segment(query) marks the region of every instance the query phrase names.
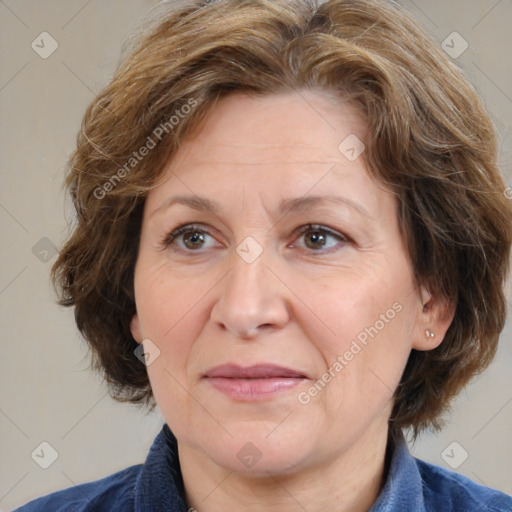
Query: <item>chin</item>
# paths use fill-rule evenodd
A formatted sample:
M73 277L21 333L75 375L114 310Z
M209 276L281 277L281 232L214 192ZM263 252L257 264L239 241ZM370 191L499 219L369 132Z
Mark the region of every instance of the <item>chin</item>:
M217 465L221 466L230 471L250 477L255 478L268 478L270 475L275 476L293 474L305 467L304 458L294 448L275 447L261 446L261 448L249 441L245 444L242 444L240 449L233 451L220 450L220 453L212 453L211 458Z
M230 471L253 477L269 477L269 474L274 475L293 474L306 465L312 454L316 451L311 440L311 431L306 432L302 435L292 434L284 430L280 433L276 430L269 435L276 423L269 430L267 422L263 422L258 425L253 425L248 429L246 424L238 427L227 427L233 438L226 434L220 439L212 440L207 445L203 444L203 450L214 463Z

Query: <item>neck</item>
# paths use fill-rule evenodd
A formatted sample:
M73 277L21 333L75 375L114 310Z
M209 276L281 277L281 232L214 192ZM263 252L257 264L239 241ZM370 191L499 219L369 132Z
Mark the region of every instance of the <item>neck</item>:
M312 512L331 510L342 512L365 512L369 510L377 498L385 479L386 468L387 424L385 428L371 428L348 449L335 455L332 459L322 465L303 468L292 474L284 475L272 474L270 470L267 477L256 478L235 473L217 465L201 451L186 445L179 445L179 455L188 506L200 512L218 512L229 510L296 512L305 510Z

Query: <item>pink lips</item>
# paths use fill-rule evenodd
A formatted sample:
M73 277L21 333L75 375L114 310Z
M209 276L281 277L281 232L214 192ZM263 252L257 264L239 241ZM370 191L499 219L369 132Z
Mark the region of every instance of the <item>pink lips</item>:
M236 365L228 364L215 367L207 371L204 376L213 387L235 400L246 401L253 401L264 400L278 393L289 390L308 378L306 375L299 371L288 368L270 364L260 364L248 367L243 367Z

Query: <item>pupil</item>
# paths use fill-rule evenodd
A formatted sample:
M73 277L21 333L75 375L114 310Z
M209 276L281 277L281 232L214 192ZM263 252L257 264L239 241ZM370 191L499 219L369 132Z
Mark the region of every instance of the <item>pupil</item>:
M185 244L189 243L192 245L196 245L203 240L203 235L199 233L195 232L193 233L185 236Z
M323 242L326 240L325 239L324 235L318 232L313 232L311 236L310 237L311 242L312 240L313 245L323 245L322 243L318 244L318 242Z

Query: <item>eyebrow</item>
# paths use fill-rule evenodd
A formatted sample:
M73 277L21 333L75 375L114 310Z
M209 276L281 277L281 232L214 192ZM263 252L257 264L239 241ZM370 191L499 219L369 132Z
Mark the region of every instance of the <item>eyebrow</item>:
M297 198L284 199L279 203L278 213L281 215L287 214L291 212L300 213L312 208L329 204L342 205L347 206L362 215L369 218L371 217L369 213L362 204L354 200L341 196L336 196L329 195L325 196L305 196ZM166 200L155 210L151 213L150 217L177 204L181 204L198 211L203 211L210 212L218 216L221 216L221 208L218 203L204 197L193 195L178 195Z

